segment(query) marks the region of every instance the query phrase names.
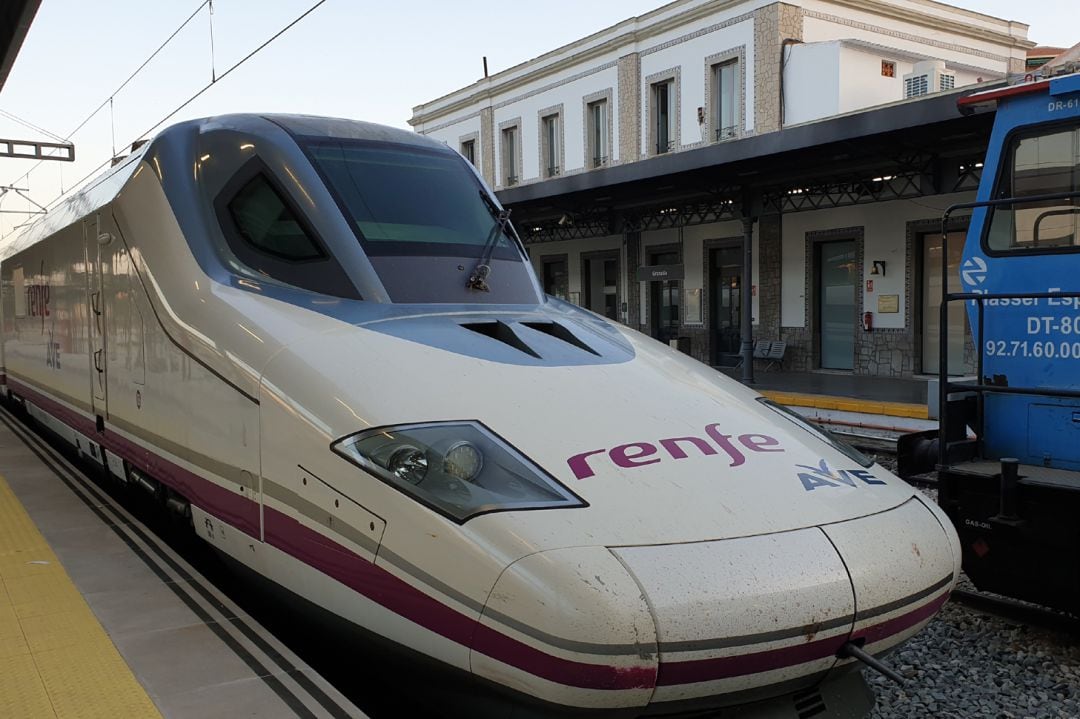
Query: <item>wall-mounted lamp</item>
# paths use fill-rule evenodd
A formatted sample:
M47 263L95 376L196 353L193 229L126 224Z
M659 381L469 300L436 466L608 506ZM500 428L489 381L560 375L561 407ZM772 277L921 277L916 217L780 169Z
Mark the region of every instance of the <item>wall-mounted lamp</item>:
M872 275L876 275L885 276L886 272L886 261L878 261L876 260L872 262L872 269L870 273Z

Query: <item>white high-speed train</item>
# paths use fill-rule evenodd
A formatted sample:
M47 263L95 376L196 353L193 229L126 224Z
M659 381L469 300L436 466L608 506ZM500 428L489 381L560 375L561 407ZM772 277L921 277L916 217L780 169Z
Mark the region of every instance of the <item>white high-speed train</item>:
M873 703L850 647L880 656L918 632L946 601L959 573L960 550L952 527L937 508L887 471L755 393L660 343L544 294L505 214L469 164L449 148L411 133L353 121L297 116L233 115L175 124L35 225L2 251L3 358L8 396L121 480L151 489L214 547L314 607L476 679L476 685L541 714L593 710L636 716L740 705L738 716L856 717Z

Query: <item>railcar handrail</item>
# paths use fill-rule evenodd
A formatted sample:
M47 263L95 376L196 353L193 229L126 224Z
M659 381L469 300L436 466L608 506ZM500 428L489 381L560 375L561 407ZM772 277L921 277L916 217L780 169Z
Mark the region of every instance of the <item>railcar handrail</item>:
M1080 292L991 293L949 292L948 251L948 222L954 212L965 209L989 208L1016 204L1080 198L1080 191L1065 192L957 203L944 210L941 222L942 299L939 309L939 333L938 412L939 420L938 469L947 467L949 444L945 435L948 426L948 396L950 392L973 392L976 396L979 425L976 429L976 440L981 447L984 434L982 424L984 409L984 395L988 392L1042 396L1080 397L1080 390L1003 386L984 383L983 363L985 346L983 339L985 300L991 299L1080 298ZM977 381L973 384L950 382L948 372L948 343L945 339L945 332L948 325L948 308L951 301L976 301L978 309L977 374Z

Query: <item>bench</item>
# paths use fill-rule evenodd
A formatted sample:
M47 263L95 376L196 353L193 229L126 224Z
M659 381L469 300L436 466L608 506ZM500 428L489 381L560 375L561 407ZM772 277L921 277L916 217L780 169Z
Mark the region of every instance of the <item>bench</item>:
M786 347L786 341L774 341L769 344L768 352L764 358L767 362L764 368L766 371L774 365L781 369Z

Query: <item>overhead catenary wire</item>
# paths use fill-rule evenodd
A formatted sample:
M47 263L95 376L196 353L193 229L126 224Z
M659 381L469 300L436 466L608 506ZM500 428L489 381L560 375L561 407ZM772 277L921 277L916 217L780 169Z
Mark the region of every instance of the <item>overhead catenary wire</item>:
M319 0L310 7L276 32L270 37L224 71L157 121L145 131L135 137L123 146L129 146L153 132L201 96L207 91L279 38L325 3L328 0ZM52 208L62 200L65 196L111 164L114 158L110 157L92 169L80 179L69 186L68 193L62 193L49 202L45 207ZM203 7L210 4L210 0L205 0L191 17L184 23L189 22ZM90 117L112 101L112 95L102 105L98 107ZM28 178L29 174L38 165L36 165L18 179ZM118 88L117 93L138 71L132 75ZM181 30L182 26L170 36L170 40ZM145 66L151 57L141 65L140 69ZM12 231L22 226L18 224ZM154 54L160 51L163 44ZM70 134L78 131L78 128Z
M65 137L52 136L62 142L67 142L107 106L111 105L114 98L121 91L158 55L172 42L183 29L195 19L202 10L210 4L211 0L202 0L196 8L152 53L141 62L139 66L72 130ZM14 184L24 178L45 162L41 159L10 184Z
M60 142L66 142L64 138L30 122L6 110L0 109L0 115L26 128L42 134Z
M132 140L134 142L144 138L185 108L212 87L241 66L326 2L328 0L318 0L310 8L290 22L269 38L227 69L213 80L195 93L169 113L159 120L155 124Z
M213 19L214 11L213 0L209 0L209 14L208 19L210 47L211 73L211 80L212 82L216 81L216 66L214 40Z

